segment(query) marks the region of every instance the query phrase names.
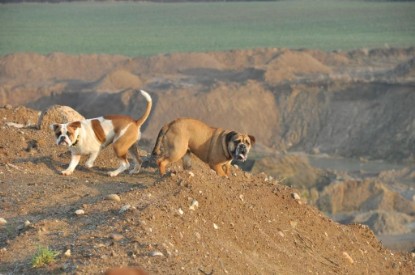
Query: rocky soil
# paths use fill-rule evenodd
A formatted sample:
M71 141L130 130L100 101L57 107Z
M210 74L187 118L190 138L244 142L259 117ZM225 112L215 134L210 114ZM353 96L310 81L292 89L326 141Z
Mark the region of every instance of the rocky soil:
M369 228L363 225L342 225L330 219L298 195L298 190L287 187L263 173L247 173L233 166L231 178L219 178L206 165L195 160L194 168L190 171L184 171L176 164L168 176L160 177L149 161L138 175L122 174L115 178L107 177L105 173L117 165L111 149L105 149L99 157L95 168L87 169L81 164L72 176L66 177L59 174L69 161L70 156L65 149L56 146L48 129L39 130L31 124L40 116L38 112L23 107L15 108L0 109L1 122L0 127L0 217L4 219L0 229L0 274L102 274L107 268L121 266L133 266L142 268L152 274L301 274L305 273L324 274L330 273L371 274L412 274L415 270L415 254L401 253L385 249ZM59 252L55 263L42 268L31 268L31 261L39 245Z
M400 254L395 251L412 251L415 247L415 169L414 165L415 139L415 48L401 49L381 49L326 52L310 50L262 49L221 52L174 54L135 58L107 55L81 55L20 53L0 57L0 108L0 142L0 215L7 223L0 225L0 273L13 274L42 273L95 274L113 266L139 266L153 273L249 273L371 273L411 273L414 265L411 254ZM257 141L248 162L238 165L249 173L236 168L231 179L220 179L199 162L190 174L177 166L172 176L160 178L150 162L138 176L122 175L115 179L105 177L106 172L117 165L110 149L105 150L93 170L81 166L72 177L63 177L58 174L69 162L69 153L55 145L47 126L52 122L117 113L140 117L146 103L135 89L145 89L152 95L154 103L152 113L143 128L142 156L151 150L160 127L175 118L182 116L198 118L214 126L246 132L255 136ZM38 245L47 245L61 253L56 264L40 270L29 267L31 259ZM357 169L318 169L308 160L311 155L329 160L341 158L359 163ZM383 169L367 170L361 168L373 163ZM109 194L118 194L120 201L106 199ZM336 222L370 226L344 226ZM300 195L300 200L292 199L293 191ZM75 210L84 210L84 215L76 216ZM195 200L199 208L189 210ZM384 249L378 238L391 250ZM391 168L386 163L393 163L397 168ZM70 257L63 256L69 249Z

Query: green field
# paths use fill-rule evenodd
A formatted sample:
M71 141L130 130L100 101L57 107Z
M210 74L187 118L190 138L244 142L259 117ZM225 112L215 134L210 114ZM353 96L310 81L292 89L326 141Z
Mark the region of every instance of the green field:
M0 55L17 52L36 52L44 54L52 52L79 53L96 53L119 54L131 56L152 55L159 53L213 51L246 48L271 47L283 48L311 48L327 50L348 50L358 48L402 47L415 46L415 2L390 2L323 0L315 1L307 0L270 2L245 2L187 3L164 4L156 3L100 3L92 2L49 4L0 4Z

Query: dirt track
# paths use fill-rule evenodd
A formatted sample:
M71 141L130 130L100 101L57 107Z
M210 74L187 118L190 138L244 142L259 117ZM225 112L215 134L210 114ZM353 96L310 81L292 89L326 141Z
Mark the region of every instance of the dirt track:
M38 113L20 107L19 111L1 109L0 154L0 216L9 222L0 228L0 273L9 274L99 274L107 268L115 266L139 266L153 274L300 274L308 273L391 274L410 274L414 272L415 260L411 254L401 254L384 249L369 228L360 225L346 226L334 222L313 207L293 198L292 193L296 191L282 185L263 174L250 174L235 168L230 179L219 178L202 163L196 162L192 174L176 166L174 174L161 179L153 167L145 167L140 174L133 176L123 174L115 178L106 177L105 172L117 166L110 149L106 149L97 160L96 167L89 170L80 165L73 176L64 177L57 173L69 163L69 155L63 148L55 147L51 132L28 128L20 129L4 124L8 121L25 124L36 119ZM47 268L31 269L30 261L39 245L47 246L61 253L56 262ZM119 194L120 202L106 199L108 194ZM79 208L86 213L80 216L74 215ZM62 254L69 249L72 253L68 258ZM126 205L131 206L125 212L119 213ZM31 223L25 226L25 220Z

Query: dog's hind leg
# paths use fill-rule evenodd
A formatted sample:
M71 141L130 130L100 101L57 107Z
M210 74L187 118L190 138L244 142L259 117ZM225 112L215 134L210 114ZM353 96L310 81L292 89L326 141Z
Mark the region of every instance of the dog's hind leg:
M130 146L126 144L119 139L113 145L114 151L116 155L120 160L120 166L115 170L108 173L109 176L114 177L128 169L130 165L127 158L127 153Z
M134 168L128 172L130 173L128 174L134 174L139 173L141 168L142 162L138 151L138 147L137 143L134 143L129 149L129 151L133 157L134 161Z

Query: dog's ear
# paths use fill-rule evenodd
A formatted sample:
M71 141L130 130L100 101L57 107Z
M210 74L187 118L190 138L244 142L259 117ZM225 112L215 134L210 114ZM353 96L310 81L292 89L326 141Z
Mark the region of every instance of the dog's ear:
M76 122L72 122L67 126L74 129L80 128L81 126L81 125L80 121L74 121Z
M228 144L232 139L232 138L236 135L238 134L234 131L229 132L226 136L226 144Z
M250 135L247 136L251 139L250 140L252 145L254 145L256 141L254 136Z
M60 126L60 124L55 123L50 125L50 129L55 132L56 132L56 131Z

